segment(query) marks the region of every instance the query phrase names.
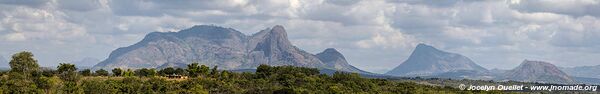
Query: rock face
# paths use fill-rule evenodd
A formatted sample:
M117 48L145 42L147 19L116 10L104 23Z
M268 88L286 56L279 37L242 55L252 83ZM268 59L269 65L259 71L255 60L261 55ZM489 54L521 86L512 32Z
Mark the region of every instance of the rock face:
M286 32L282 26L275 26L271 29L264 30L255 34L250 37L247 48L249 50L248 59L248 63L244 63L241 69L248 69L255 68L261 64L265 64L275 66L287 65L291 65L305 67L314 67L318 68L326 65L313 55L298 48L292 45L288 39Z
M344 56L335 49L333 48L329 48L324 51L320 53L316 54L317 57L329 67L340 70L349 72L362 73L370 73L357 68L347 63L347 62Z
M533 61L525 60L517 67L507 72L506 73L504 77L507 77L504 79L519 81L531 82L552 83L561 83L563 84L576 83L576 81L565 73L552 64L546 62L540 61Z
M600 79L600 65L595 65L597 66L583 66L567 68L560 68L562 71L571 76L578 77L595 78Z
M395 68L390 71L386 72L387 75L402 76L429 76L436 75L447 72L464 70L468 70L476 72L486 72L488 70L476 64L471 60L463 55L441 51L431 46L423 44L419 44L407 60Z
M200 25L177 32L154 32L149 34L141 41L128 47L119 48L111 53L107 59L94 66L94 69L130 68L134 69L139 68L148 68L181 67L185 68L185 65L195 62L209 66L217 66L221 69L229 70L244 69L254 69L261 64L265 64L275 66L287 65L325 69L344 70L352 69L347 66L341 67L331 67L326 63L322 62L317 56L304 51L292 45L287 38L287 34L285 30L282 26L275 26L261 31L250 36L246 36L240 32L230 28L225 28L216 26Z

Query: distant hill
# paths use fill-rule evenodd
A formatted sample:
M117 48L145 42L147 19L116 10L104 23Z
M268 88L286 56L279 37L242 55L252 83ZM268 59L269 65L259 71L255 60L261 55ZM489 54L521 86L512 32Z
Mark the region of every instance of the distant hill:
M327 65L327 67L328 67L342 71L352 72L359 73L370 73L357 68L349 64L348 63L343 55L335 49L333 48L329 48L324 51L320 53L316 54L317 58Z
M76 65L78 66L76 67L80 67L80 69L86 68L90 68L96 64L100 62L100 60L95 58L88 57L84 58L82 60L76 61L71 62Z
M488 70L478 65L468 58L462 55L453 53L445 52L437 49L431 46L424 44L418 44L417 46L408 59L398 66L386 73L384 73L388 75L403 76L415 77L413 76L432 76L448 72L464 70L470 71L481 72L486 72Z
M274 66L290 65L295 66L337 70L353 72L365 72L348 64L341 54L337 51L327 50L319 55L315 55L302 50L293 45L288 39L286 31L283 26L276 26L262 30L250 36L247 36L238 31L231 28L225 28L217 26L205 25L194 26L194 27L176 32L154 32L147 35L139 42L127 47L118 48L111 53L108 58L95 65L93 69L132 68L130 69L145 68L185 67L183 66L195 62L204 65L211 66L218 66L219 69L228 70L249 69L253 69L262 64Z
M555 83L568 84L577 83L575 80L552 64L546 62L540 61L533 61L525 60L517 67L505 73L505 79L513 80L517 81L532 82L551 83Z
M571 68L561 67L560 69L566 73L567 74L576 77L594 78L600 79L600 65L595 65L597 66L588 66L570 67Z

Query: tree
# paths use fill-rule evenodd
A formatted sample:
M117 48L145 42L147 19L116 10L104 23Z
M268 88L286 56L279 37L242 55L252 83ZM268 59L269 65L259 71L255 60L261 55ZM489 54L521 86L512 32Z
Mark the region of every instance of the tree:
M37 85L36 81L38 81L40 76L41 77L43 76L42 75L39 71L39 65L37 64L37 60L33 59L33 54L30 52L22 51L24 52L20 52L13 55L11 61L9 62L11 69L8 73L8 80L5 81L7 82L0 82L8 87L9 87L6 93L13 94L34 93L41 93L41 91L36 89ZM33 79L38 79L38 80L34 81Z
M119 68L114 68L112 71L113 75L116 76L121 76L123 72L123 70Z
M69 94L81 92L80 91L80 90L77 83L79 79L79 76L76 71L77 69L74 64L62 63L61 62L57 68L57 72L58 72L61 79L62 80L66 82L63 82L63 86L61 90L62 91L65 93L71 93Z
M90 69L85 69L81 71L78 72L82 75L85 76L91 76L92 74Z
M30 79L27 78L26 75L20 74L22 73L13 72L9 72L9 78L6 82L2 82L2 84L4 84L8 87L10 87L4 92L7 94L26 94L41 93L41 91L37 90L36 83L35 83Z
M126 69L128 70L123 72L123 76L128 77L135 76L134 72L132 71L130 70L132 69Z
M271 73L271 67L268 65L267 65L262 64L258 66L256 71L256 75L260 78L264 78L271 75L272 71Z
M172 67L167 67L169 68L165 68L158 71L160 72L157 72L161 75L166 75L164 76L168 75L172 75L176 73L176 70Z
M176 68L175 73L175 74L182 75L186 75L187 73L185 72L187 71L181 68Z
M57 68L58 73L71 72L73 72L77 70L77 69L74 64L64 63L60 63L58 67Z
M201 71L200 66L199 68L198 63L191 63L193 64L188 64L187 67L186 71L187 71L189 76L192 77L196 77L200 75Z
M54 70L50 69L43 69L42 71L42 75L46 77L51 77L56 75L57 73L58 75L58 72Z
M210 75L213 77L217 76L219 72L217 69L217 66L214 66L211 70Z
M209 74L209 72L210 68L205 65L201 65L200 67L200 71L199 71L201 75L204 75L205 76Z
M61 85L60 83L60 79L56 77L41 77L37 80L36 81L37 86L39 89L43 89L46 94L50 94L57 93L56 89L57 90Z
M153 69L142 68L142 69L135 70L135 74L138 76L149 77L154 76L156 73L157 72Z
M95 73L97 76L108 76L109 75L108 71L107 71L103 69L98 69L100 70L96 70Z
M15 54L12 56L12 60L9 62L11 69L10 71L13 72L21 73L30 74L39 70L39 66L37 63L37 59L36 61L33 57L33 54L30 52L24 51Z
M73 82L78 80L78 76L76 72L75 73L76 68L75 65L66 63L60 63L58 67L56 68L58 69L57 72L58 72L61 79L65 81L73 81Z

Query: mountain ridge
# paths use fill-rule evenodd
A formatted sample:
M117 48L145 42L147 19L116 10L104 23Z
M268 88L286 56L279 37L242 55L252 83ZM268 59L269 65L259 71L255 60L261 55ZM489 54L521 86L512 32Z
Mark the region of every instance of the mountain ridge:
M228 70L243 69L251 69L255 68L261 64L265 64L275 66L289 65L305 67L340 70L356 72L365 72L357 68L348 64L344 58L336 58L341 59L339 63L344 63L349 66L337 67L330 67L319 59L317 55L312 54L296 47L288 40L286 31L283 26L278 25L262 30L257 33L248 36L243 34L235 29L216 26L198 25L187 29L182 30L178 32L153 32L146 35L141 41L130 46L118 48L111 53L108 58L97 64L92 69L130 68L134 69L141 68L178 67L182 65L195 62L209 66L217 66L222 69Z

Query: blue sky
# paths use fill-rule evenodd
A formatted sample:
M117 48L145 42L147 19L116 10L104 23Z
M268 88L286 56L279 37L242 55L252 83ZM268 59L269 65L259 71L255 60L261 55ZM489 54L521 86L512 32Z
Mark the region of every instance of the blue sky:
M446 1L430 0L287 0L184 0L177 1L162 0L1 0L0 5L0 55L7 59L13 53L25 50L32 51L42 66L56 66L60 62L78 61L86 57L105 59L113 49L130 45L141 40L148 32L163 32L176 31L196 25L210 24L234 28L248 35L275 25L282 25L287 29L290 40L298 47L312 53L317 53L327 48L335 48L345 55L350 64L367 71L380 72L391 69L403 62L418 43L426 43L446 51L463 54L486 68L512 69L525 59L547 61L559 66L568 66L600 65L600 28L600 1L596 0L450 0Z

